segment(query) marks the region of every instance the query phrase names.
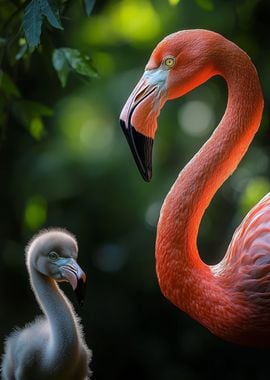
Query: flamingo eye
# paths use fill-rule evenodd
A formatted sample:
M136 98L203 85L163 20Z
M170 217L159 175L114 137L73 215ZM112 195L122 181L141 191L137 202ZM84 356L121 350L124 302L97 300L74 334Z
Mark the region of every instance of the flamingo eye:
M171 56L167 57L166 57L163 62L166 67L166 68L171 69L175 64L175 57Z
M48 256L51 261L56 261L59 257L59 255L54 251L52 251L48 253Z

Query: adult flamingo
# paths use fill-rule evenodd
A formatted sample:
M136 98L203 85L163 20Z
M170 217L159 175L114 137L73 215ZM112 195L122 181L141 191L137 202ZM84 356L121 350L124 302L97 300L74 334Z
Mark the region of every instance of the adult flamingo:
M196 243L200 221L213 196L226 179L236 168L246 151L260 124L263 107L262 93L256 70L247 54L233 43L216 33L204 30L188 30L178 32L168 36L157 45L148 61L144 74L123 108L120 118L121 125L143 178L148 182L151 178L151 153L159 112L166 100L179 97L216 75L221 75L228 84L228 101L225 113L219 125L210 138L180 173L163 204L157 229L156 256L157 274L162 293L177 306L218 336L232 342L254 346L270 346L270 194L266 195L248 214L235 232L224 258L218 265L207 266L200 258Z

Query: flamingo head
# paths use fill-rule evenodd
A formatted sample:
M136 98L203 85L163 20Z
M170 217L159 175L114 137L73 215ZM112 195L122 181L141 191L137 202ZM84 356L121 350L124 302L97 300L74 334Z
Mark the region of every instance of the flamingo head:
M74 236L65 230L57 229L43 230L33 238L28 245L26 251L27 264L30 272L32 267L41 274L58 282L69 282L73 289L77 297L79 304L82 305L85 293L86 280L86 276L85 274L77 262L78 252L78 248L76 240Z
M173 99L183 95L207 80L212 75L214 70L210 62L209 51L214 51L212 46L210 50L208 45L212 45L218 34L204 30L188 30L178 32L170 35L163 39L156 47L151 55L146 67L143 75L128 99L122 110L120 117L120 124L128 142L141 175L145 181L150 181L152 176L152 151L153 143L157 126L157 120L161 108L168 99Z

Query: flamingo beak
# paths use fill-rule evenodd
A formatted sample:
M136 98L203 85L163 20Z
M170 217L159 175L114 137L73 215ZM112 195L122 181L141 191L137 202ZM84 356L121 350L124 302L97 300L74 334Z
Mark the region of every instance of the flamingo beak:
M143 135L134 128L130 123L126 127L126 123L120 118L120 125L123 131L129 145L135 161L139 170L141 175L146 182L150 182L152 175L152 155L153 139Z
M150 182L152 175L152 152L154 137L157 126L157 119L160 109L164 103L163 97L164 91L165 76L160 74L160 70L153 70L149 71L146 71L131 94L122 110L120 117L120 124L128 143L140 173L145 181Z
M61 271L63 276L71 285L76 295L79 305L82 306L85 295L86 285L86 276L85 274L78 264L75 259L69 259L68 263L67 263L61 267Z

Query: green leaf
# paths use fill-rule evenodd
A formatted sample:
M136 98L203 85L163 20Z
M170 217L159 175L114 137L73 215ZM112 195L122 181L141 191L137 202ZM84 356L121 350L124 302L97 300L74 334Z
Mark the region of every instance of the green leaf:
M32 119L30 123L29 129L31 136L37 140L41 140L44 135L44 127L43 122L41 118L37 116Z
M54 1L55 0L41 0L41 11L43 15L45 15L49 23L55 28L63 30L63 27L62 27L59 15L59 10L56 5Z
M53 65L58 74L60 80L63 87L66 85L67 78L70 71L72 71L82 76L89 78L97 77L98 75L96 69L93 67L91 59L86 55L75 49L67 48L54 49L52 60L53 58Z
M95 0L84 0L85 6L85 8L87 16L91 16L89 15L91 14L95 4Z
M92 62L89 56L83 54L77 50L75 49L67 48L63 48L64 53L67 60L70 65L74 71L75 71L79 74L86 76L90 78L95 77L97 77L97 72L93 67Z
M53 52L52 60L53 64L53 66L57 72L59 78L63 88L64 87L65 87L67 80L68 75L71 69L70 68L67 60L66 59L64 52L62 50L64 49L55 49Z
M12 96L16 97L20 97L20 93L19 90L16 85L12 80L8 74L0 70L0 91L4 93L7 97L12 97Z
M50 24L54 27L58 29L63 29L61 24L59 15L59 11L54 0L32 0L27 6L24 11L23 26L26 38L30 48L34 48L39 45L43 18L45 16Z
M41 4L41 0L32 0L27 6L24 11L23 26L24 32L28 43L31 48L33 48L37 46L40 42L41 29L42 23L42 14L40 4Z

